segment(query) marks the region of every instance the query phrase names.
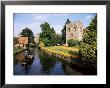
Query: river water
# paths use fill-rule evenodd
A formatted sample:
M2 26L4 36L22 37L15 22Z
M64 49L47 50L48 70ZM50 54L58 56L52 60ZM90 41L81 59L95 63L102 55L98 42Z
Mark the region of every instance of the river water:
M34 55L34 59L31 60L28 64L22 65L21 62L22 62L21 59L23 58L23 54L25 51L22 52L15 55L14 58L14 75L82 75L87 73L83 73L86 71L80 69L79 67L77 68L63 60L64 59L53 57L55 56L50 56L42 51L36 48L37 49L33 49L29 50L30 53Z

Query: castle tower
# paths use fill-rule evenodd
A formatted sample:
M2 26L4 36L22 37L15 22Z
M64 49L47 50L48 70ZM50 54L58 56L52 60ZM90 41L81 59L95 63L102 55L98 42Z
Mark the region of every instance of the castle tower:
M84 30L83 25L81 21L77 21L75 22L71 22L67 24L66 25L66 44L68 47L67 41L69 40L67 39L72 39L81 40L83 35L83 28Z
M40 34L38 32L35 36L34 40L37 44L39 42L39 38Z

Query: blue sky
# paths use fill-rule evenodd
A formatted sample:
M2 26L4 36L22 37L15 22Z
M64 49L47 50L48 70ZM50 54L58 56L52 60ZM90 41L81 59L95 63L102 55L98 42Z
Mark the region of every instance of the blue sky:
M52 28L53 27L55 29L56 33L60 33L61 35L61 31L67 19L71 19L69 20L73 22L76 21L78 21L79 20L83 22L84 27L87 27L89 24L91 20L96 14L94 13L66 13L58 14L60 13L56 14L52 13L48 14L32 13L33 14L29 13L14 13L14 36L17 36L22 30L23 29L27 27L31 29L33 32L35 36L37 33L41 32L40 24L45 23L43 22L48 22Z

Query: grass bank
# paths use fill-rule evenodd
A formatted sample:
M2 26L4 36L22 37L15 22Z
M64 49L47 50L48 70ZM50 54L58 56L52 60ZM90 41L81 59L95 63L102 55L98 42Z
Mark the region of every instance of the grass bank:
M47 53L51 55L57 56L61 58L72 58L76 59L80 58L79 51L80 50L76 47L72 47L60 46L52 46L48 47L42 47L41 49L45 51Z
M20 52L24 50L26 50L20 47L15 47L17 48L13 48L13 53L15 54Z

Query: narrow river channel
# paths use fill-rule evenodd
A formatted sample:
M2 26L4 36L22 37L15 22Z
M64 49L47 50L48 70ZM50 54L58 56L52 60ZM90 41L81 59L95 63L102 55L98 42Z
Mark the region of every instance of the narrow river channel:
M28 64L22 65L20 61L21 58L23 58L23 54L25 51L19 53L14 56L14 75L82 75L87 73L83 73L86 71L79 69L81 68L77 68L68 63L62 59L54 57L55 56L50 56L45 53L42 51L36 48L37 49L33 49L29 50L30 53L34 55L34 57Z

